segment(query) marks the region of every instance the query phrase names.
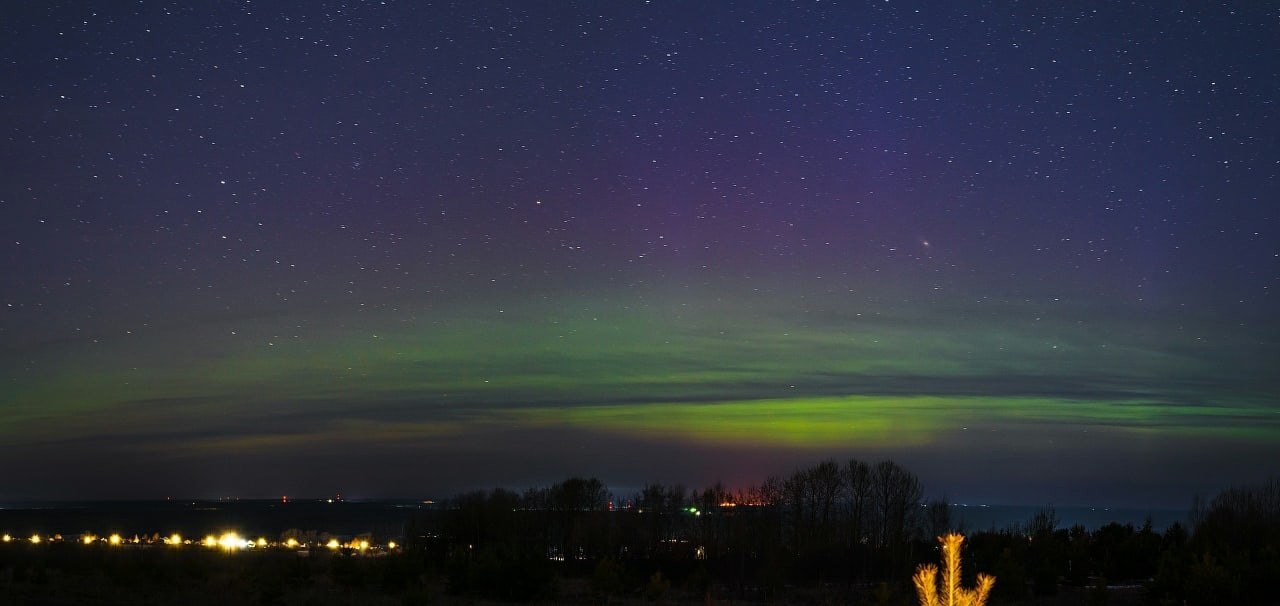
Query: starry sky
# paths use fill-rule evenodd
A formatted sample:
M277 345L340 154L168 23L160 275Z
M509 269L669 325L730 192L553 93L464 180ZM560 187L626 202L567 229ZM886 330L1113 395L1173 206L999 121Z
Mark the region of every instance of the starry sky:
M743 486L827 457L892 458L919 474L928 494L963 502L1186 506L1194 495L1280 473L1280 205L1280 5L1266 2L748 2L203 2L6 3L0 14L0 476L0 499L318 495L438 497L463 487L528 486L588 473L619 489L654 481Z

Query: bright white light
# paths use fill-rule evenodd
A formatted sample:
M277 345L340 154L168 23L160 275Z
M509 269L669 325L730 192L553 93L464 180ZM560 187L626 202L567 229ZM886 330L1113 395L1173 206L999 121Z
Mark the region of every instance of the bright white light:
M234 532L227 532L220 536L217 541L218 546L225 550L230 551L242 548L253 543L247 542Z

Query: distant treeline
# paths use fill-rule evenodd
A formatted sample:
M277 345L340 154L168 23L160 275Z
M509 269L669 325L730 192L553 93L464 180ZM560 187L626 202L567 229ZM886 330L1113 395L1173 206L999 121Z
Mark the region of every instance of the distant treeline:
M521 492L499 489L461 494L411 519L406 529L406 552L440 575L451 593L502 600L566 598L557 580L588 579L592 599L645 596L657 600L669 593L766 602L801 590L846 603L911 603L910 575L917 565L939 559L935 537L955 528L947 502L926 502L917 476L894 462L824 461L786 477L771 477L758 486L732 492L718 484L698 490L652 483L634 495L616 496L597 478L577 478ZM994 604L1066 592L1083 595L1092 603L1116 602L1121 594L1153 604L1276 604L1271 580L1280 578L1280 485L1274 481L1260 486L1231 489L1192 509L1188 526L1175 524L1159 534L1150 527L1114 523L1090 532L1083 527L1060 528L1053 509L1046 507L1024 524L970 534L964 553L969 583L979 570L997 576ZM1118 584L1141 589L1116 590Z

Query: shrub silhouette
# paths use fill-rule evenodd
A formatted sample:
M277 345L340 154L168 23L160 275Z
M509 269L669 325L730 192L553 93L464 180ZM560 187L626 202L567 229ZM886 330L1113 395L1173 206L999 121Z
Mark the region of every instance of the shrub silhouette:
M939 569L933 564L920 565L913 579L921 606L984 606L995 581L995 577L982 573L977 576L977 586L974 590L960 587L961 567L960 549L965 537L957 533L951 533L938 538L942 546L945 569L940 588L937 580Z

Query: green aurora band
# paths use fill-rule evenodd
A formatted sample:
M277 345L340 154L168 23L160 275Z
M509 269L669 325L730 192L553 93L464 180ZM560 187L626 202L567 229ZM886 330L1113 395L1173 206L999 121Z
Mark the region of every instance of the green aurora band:
M109 440L158 456L263 455L336 444L427 445L485 443L486 437L551 431L616 436L643 443L808 452L814 457L857 450L946 452L964 432L1019 434L1090 430L1116 439L1219 440L1273 453L1280 442L1273 383L1258 353L1274 346L1257 335L1216 332L1214 345L1204 345L1201 334L1165 327L1166 321L1108 316L1106 321L1064 308L1053 315L1029 305L987 303L938 315L922 305L852 311L821 304L799 313L774 299L721 297L689 306L669 300L637 306L602 297L536 301L519 308L472 306L290 320L212 321L44 347L37 352L45 372L10 372L0 444L30 448Z

